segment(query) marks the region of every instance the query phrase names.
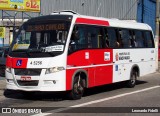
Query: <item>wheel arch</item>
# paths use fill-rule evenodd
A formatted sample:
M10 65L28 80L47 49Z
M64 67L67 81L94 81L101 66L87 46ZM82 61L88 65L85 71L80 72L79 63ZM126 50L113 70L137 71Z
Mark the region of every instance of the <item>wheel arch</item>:
M137 73L137 77L140 77L140 69L138 65L136 64L134 64L131 69L130 74L131 76L132 71L136 71Z
M72 77L71 90L73 87L74 78L77 77L75 76L81 75L81 78L84 79L85 79L85 87L88 88L88 74L86 70L84 69L79 69L75 71Z

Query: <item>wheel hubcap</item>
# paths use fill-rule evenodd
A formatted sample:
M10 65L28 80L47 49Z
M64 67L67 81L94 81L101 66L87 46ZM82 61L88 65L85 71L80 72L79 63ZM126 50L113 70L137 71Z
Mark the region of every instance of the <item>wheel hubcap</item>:
M75 84L74 87L74 93L77 94L81 94L83 92L83 88L80 84L78 87L78 84Z
M134 84L136 80L135 74L134 76L133 74L131 81L132 84Z

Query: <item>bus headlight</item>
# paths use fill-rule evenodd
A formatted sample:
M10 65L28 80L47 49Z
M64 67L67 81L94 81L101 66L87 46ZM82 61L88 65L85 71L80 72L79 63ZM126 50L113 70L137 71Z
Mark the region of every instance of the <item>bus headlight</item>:
M53 67L51 68L46 69L45 75L46 74L48 74L58 72L66 69L63 67Z
M10 73L11 73L11 68L10 67L6 67L6 71Z

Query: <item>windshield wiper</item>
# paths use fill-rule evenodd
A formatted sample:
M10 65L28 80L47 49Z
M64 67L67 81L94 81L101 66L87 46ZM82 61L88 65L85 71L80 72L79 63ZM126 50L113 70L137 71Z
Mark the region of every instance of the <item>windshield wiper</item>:
M38 49L28 49L27 51L26 49L26 54L29 56L31 56L30 53L38 53L42 52Z
M30 53L40 53L43 52L39 49L29 49L25 52Z
M12 52L26 52L26 49L18 49L16 50L12 50Z

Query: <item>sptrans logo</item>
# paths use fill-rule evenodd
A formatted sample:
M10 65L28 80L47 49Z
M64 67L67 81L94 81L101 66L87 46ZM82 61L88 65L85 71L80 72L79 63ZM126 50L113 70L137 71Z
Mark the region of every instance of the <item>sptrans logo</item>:
M117 52L115 56L116 61L118 61L119 57Z
M22 60L17 60L16 66L21 66L22 64Z

